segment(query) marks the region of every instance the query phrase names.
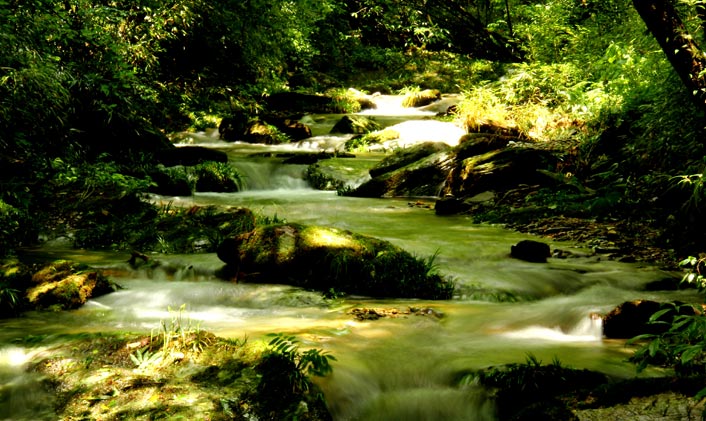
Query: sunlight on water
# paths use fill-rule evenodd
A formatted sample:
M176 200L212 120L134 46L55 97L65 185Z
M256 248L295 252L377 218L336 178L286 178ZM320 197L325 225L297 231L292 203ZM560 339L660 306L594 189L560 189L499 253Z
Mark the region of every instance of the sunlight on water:
M23 421L52 420L56 417L53 411L53 398L44 387L42 377L25 371L25 366L38 351L30 352L23 348L12 346L0 347L0 420Z
M443 142L451 146L457 146L461 137L467 132L454 123L429 120L411 120L392 126L389 128L400 133L400 139L397 143L399 147L405 147L426 141L438 141Z
M376 107L377 108L364 110L358 113L362 115L375 116L434 116L438 111L417 108L403 107L402 104L405 96L397 95L376 95L369 98L375 103Z

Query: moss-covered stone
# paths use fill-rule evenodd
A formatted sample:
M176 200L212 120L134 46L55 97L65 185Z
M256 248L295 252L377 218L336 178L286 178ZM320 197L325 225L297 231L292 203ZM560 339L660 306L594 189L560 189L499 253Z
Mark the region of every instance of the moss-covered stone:
M425 142L405 149L401 149L386 157L374 167L370 169L370 176L373 177L398 169L438 152L445 152L451 148L447 144L439 142Z
M400 197L423 196L437 196L454 164L452 152L436 152L417 161L407 164L394 170L383 173L364 183L354 190L346 194L357 197Z
M381 127L377 122L370 118L358 115L345 115L334 126L331 131L331 133L365 134L371 132L382 129Z
M106 294L115 290L115 285L99 272L74 262L61 260L48 264L32 276L31 280L34 285L26 290L26 299L31 307L40 309L49 308L62 310L79 308L90 298Z
M425 260L416 257L386 241L334 228L293 224L276 224L257 228L249 233L226 239L218 249L218 256L242 279L254 282L271 283L286 283L327 292L333 291L381 297L412 297L436 299L450 298L453 292L453 284L434 272L432 259Z

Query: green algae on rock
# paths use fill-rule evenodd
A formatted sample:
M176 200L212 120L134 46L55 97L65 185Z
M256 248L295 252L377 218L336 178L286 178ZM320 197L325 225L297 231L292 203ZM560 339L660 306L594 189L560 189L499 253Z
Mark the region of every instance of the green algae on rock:
M454 285L435 272L434 257L421 259L386 241L336 228L295 224L278 224L259 227L248 233L225 239L218 249L218 257L240 278L251 282L291 284L326 292L340 292L380 297L446 299L452 296Z

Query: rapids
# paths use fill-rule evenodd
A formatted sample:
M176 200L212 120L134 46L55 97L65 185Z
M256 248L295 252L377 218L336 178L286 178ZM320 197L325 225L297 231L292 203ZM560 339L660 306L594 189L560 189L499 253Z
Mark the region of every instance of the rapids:
M296 335L304 345L322 349L337 357L332 375L318 380L335 420L495 420L493 401L479 386L461 380L464 372L501 363L524 362L529 353L548 364L556 357L566 366L591 369L622 377L634 377L635 367L624 361L631 353L623 341L602 339L599 315L627 300L642 299L694 301L694 292L644 292L643 285L672 275L650 265L621 263L596 257L552 259L546 264L527 263L509 258L510 246L530 237L495 226L473 224L467 216L437 217L426 205L433 203L427 199L369 199L345 197L308 188L301 175L305 166L286 166L269 159L247 160L247 154L264 150L299 150L314 147L315 139L305 144L271 147L219 142L211 132L185 136L183 143L204 145L228 151L232 163L248 176L248 190L237 193L200 193L190 197L154 197L155 201L181 206L208 205L248 207L261 214L293 222L333 226L386 239L422 257L438 254L434 261L440 272L455 279L458 294L451 300L441 302L350 297L329 301L315 293L283 285L232 284L217 279L214 272L223 265L214 254L156 256L166 269L138 272L129 270L127 254L66 249L53 244L30 252L35 255L74 259L106 270L125 289L93 300L81 309L62 313L29 313L19 319L0 320L0 419L49 419L36 380L21 369L32 356L31 351L14 344L29 335L54 335L103 331L149 331L171 316L169 311L185 305L190 319L219 336L257 338L274 331ZM441 319L413 315L360 322L347 312L359 307L431 308L444 315ZM517 302L496 303L491 295L477 295L480 290L519 298ZM320 134L322 144L339 147L342 139ZM572 244L550 244L554 248L584 251ZM311 116L312 120L335 122L331 116Z

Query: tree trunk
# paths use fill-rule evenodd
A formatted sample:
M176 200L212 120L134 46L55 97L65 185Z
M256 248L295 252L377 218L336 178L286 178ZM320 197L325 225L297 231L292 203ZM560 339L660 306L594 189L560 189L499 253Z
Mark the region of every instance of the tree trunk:
M675 70L687 88L692 94L697 104L701 109L706 111L706 57L693 38L689 34L670 0L633 0L634 6L649 30L658 42Z

